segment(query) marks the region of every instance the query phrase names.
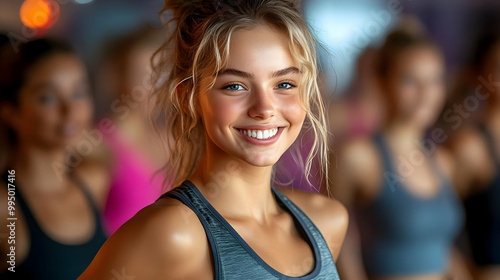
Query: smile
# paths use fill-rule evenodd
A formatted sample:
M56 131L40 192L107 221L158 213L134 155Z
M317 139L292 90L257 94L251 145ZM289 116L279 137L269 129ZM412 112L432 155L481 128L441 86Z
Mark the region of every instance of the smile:
M276 128L261 129L239 128L235 128L245 140L251 144L256 145L264 145L266 146L275 143L279 138L284 128L282 127L274 127Z
M268 139L274 137L278 132L278 128L272 128L274 129L260 130L249 130L237 129L242 133L250 137L261 140Z

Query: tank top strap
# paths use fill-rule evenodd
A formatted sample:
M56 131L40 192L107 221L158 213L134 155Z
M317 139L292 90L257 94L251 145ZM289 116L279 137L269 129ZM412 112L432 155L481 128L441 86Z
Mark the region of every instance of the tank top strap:
M189 208L195 213L203 227L205 231L212 253L212 257L214 265L214 274L217 279L221 274L220 260L219 256L218 247L216 243L214 235L212 232L213 227L221 227L211 214L210 211L204 204L197 196L193 189L185 182L183 184L170 190L159 197L158 200L162 198L170 198L177 199Z
M49 237L48 237L40 226L33 214L21 191L17 187L18 185L14 183L15 187L15 202L19 207L23 214L25 221L27 224L28 228L32 234L32 238L44 236L51 240L53 240ZM96 228L92 238L89 242L93 242L95 239L105 237L104 232L102 225L101 216L97 206L92 197L92 196L86 186L80 178L76 174L71 174L70 179L74 181L79 189L81 190L84 195L85 199L90 207L96 223ZM2 177L7 184L10 183L7 181L8 177L8 173L5 173Z
M103 224L103 220L101 212L94 198L89 189L81 177L73 172L69 174L70 179L73 180L84 195L88 203L91 208L95 221L96 226L93 238L88 242L88 244L92 243L97 244L103 244L102 240L106 240L107 239L104 228Z
M321 267L329 268L333 268L333 272L331 275L332 279L339 279L334 262L334 259L326 241L321 233L314 223L310 219L300 208L287 197L277 189L273 187L272 189L275 195L285 206L291 213L290 213L302 226L297 226L297 228L303 228L311 247L314 248L315 258L319 263L320 267L317 269L321 269Z
M447 190L453 190L453 183L451 180L451 178L447 177L441 167L437 164L437 159L434 152L429 158L429 160L433 174L436 176L440 183L440 188L443 188Z
M339 279L332 256L320 232L301 210L276 189L272 188L273 193L279 204L284 205L284 209L290 212L296 223L300 223L296 227L300 233L305 235L314 252L315 266L312 272L302 277L289 277L280 273L266 263L258 255L204 197L194 184L186 180L183 184L165 193L159 198L175 198L191 209L197 216L205 231L212 253L215 279ZM325 277L326 273L330 276Z
M392 154L391 153L384 137L381 133L378 133L373 136L373 141L376 147L379 151L382 158L382 162L384 167L387 172L395 172L396 170L393 164L392 158Z
M28 227L29 232L33 233L34 232L39 234L46 235L44 233L38 224L33 214L28 206L26 201L23 196L21 191L17 188L18 184L14 181L14 183L10 183L8 180L8 172L5 172L2 177L7 186L9 190L9 184L15 186L13 194L15 198L14 203L20 207L15 207L16 211L20 210L24 217L26 223Z
M93 196L90 191L83 179L74 172L72 172L68 174L70 179L74 182L84 195L88 203L91 208L93 213L96 217L96 221L98 221L100 226L101 214L99 208L96 203Z
M498 153L497 149L495 145L495 140L492 134L489 130L485 124L479 124L478 127L481 133L485 139L486 141L487 147L494 160L494 161L497 166L497 168L500 168L500 161L498 158Z
M394 174L398 174L396 169L393 163L391 151L390 151L386 141L381 133L377 133L373 138L375 145L380 152L380 153L385 171ZM428 156L424 154L425 157L429 159L429 163L431 167L433 173L437 178L439 182L440 188L448 189L453 188L453 184L451 180L444 173L437 163L437 158L436 160L435 154ZM401 182L397 180L393 182Z

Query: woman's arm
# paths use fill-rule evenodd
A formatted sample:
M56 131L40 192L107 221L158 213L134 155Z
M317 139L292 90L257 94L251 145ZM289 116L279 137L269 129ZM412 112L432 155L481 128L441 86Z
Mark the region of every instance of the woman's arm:
M102 247L90 265L78 279L80 280L138 279L213 279L212 265L210 263L210 252L204 230L196 215L188 207L173 199L163 199L139 211L135 216L116 231Z
M368 187L377 181L377 175L380 171L376 164L373 147L366 140L353 141L344 147L339 153L335 161L336 165L332 164L330 173L332 177L333 186L331 191L334 197L342 202L349 210L356 206L355 204L370 197L374 190ZM360 239L356 222L354 216L350 215L351 220L340 256L337 263L338 269L343 279L362 280L367 279L362 260L361 254Z
M488 163L489 156L488 152L485 148L484 140L480 138L475 130L471 128L465 128L457 134L451 142L450 146L456 171L453 174L453 182L458 194L459 194L462 199L466 199L471 193L478 182L482 182L487 177L489 172Z
M348 280L366 280L368 279L364 268L361 256L361 251L359 235L357 224L355 222L351 222L349 226L342 250L339 257L337 264L339 271L343 279ZM351 220L354 220L351 214Z
M472 278L470 270L471 264L467 262L465 258L457 248L453 247L450 254L450 260L448 266L446 275L446 279L455 280L472 280Z

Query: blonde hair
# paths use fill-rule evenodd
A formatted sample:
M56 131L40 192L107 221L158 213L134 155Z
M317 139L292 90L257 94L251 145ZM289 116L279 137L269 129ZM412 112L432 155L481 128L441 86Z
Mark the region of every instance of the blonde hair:
M313 130L314 138L312 147L305 162L305 174L308 184L313 159L318 156L324 178L328 178L327 143L327 129L324 106L317 82L318 76L318 67L315 46L317 42L294 1L280 0L226 0L212 1L202 0L194 1L178 0L170 1L166 0L165 5L160 14L170 9L173 13L173 18L167 22L167 26L174 22L175 27L164 44L157 50L152 59L153 67L153 80L156 85L157 102L152 114L152 118L164 118L163 122L171 133L168 146L171 152L170 159L165 167L167 173L165 185L174 187L180 184L194 172L205 146L205 133L203 125L195 109L201 79L210 75L214 77L205 90L209 91L216 81L216 73L223 68L228 60L231 36L238 29L253 27L260 24L266 24L289 36L290 50L301 66L300 103L306 114L305 128ZM325 184L328 188L328 179Z

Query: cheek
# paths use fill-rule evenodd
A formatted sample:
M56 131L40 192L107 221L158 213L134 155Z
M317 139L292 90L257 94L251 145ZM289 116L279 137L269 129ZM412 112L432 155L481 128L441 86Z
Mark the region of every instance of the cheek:
M446 96L443 88L441 87L437 87L433 90L433 94L431 94L431 98L432 98L431 102L437 106L439 107L443 105L446 100Z
M416 87L415 86L407 85L402 85L397 88L397 89L394 96L395 104L400 111L406 111L410 108L414 106L417 101L418 103L418 91Z
M93 107L91 102L89 101L85 101L80 104L74 107L74 114L76 119L84 125L90 125L92 121L93 111Z
M29 108L23 112L23 120L25 121L26 125L36 129L50 129L51 126L57 125L59 118L59 113L56 108L46 108L42 106L36 106L33 108Z
M57 128L60 123L60 114L54 109L50 110L41 110L37 113L45 112L41 114L37 114L38 118L34 119L33 123L35 126L34 130L36 130L38 135L43 135L48 137L51 136L55 135Z
M284 116L288 121L292 127L296 127L301 128L303 123L306 116L306 112L304 110L300 105L298 96L288 96L283 98L280 102L281 111Z
M49 110L42 108L38 108L24 108L20 113L16 128L19 137L33 140L37 139L39 140L52 138L55 132L59 118L57 112L54 112L54 110Z
M231 97L220 95L207 93L205 96L200 98L201 115L202 115L203 122L206 128L211 130L211 128L220 127L226 127L237 119L245 109L245 104L237 99Z
M404 111L416 101L417 95L417 87L410 83L405 83L398 78L393 78L388 85L388 94L389 102L394 106L396 111Z

